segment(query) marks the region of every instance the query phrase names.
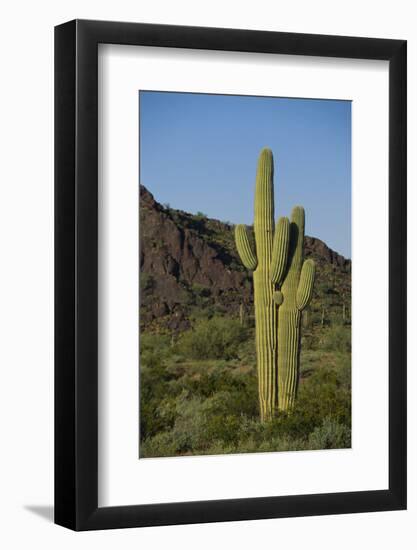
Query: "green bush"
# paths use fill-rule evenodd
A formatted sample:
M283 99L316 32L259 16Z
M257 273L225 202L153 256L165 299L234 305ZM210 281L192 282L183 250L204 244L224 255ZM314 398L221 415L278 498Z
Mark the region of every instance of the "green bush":
M309 443L312 448L317 449L326 449L351 448L351 430L346 426L339 423L330 417L325 417L321 426L316 428L309 436Z
M330 351L349 352L351 351L351 331L349 326L339 324L335 324L329 326L325 331L321 348L322 349Z
M197 321L192 329L183 333L177 344L178 351L188 357L194 359L222 359L229 360L237 357L240 344L246 339L247 335L246 328L240 325L238 320L219 317L214 317L208 320L204 319Z
M170 353L170 337L166 335L153 334L145 333L140 334L140 365L146 367L154 367L160 365Z

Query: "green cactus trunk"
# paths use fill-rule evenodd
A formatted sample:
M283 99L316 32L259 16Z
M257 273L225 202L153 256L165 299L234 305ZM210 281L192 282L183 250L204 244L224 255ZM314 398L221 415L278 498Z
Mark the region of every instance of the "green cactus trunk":
M295 207L292 213L290 229L290 243L287 273L281 288L282 298L282 304L279 308L278 335L278 409L286 411L291 410L294 405L297 392L299 376L300 341L301 333L300 329L302 312L311 299L314 279L315 266L313 260L306 260L303 264L304 233L305 216L303 207Z
M299 367L300 318L302 314L298 311L292 311L284 310L279 312L279 328L278 337L279 343L278 379L279 409L286 411L293 408L298 387Z
M266 287L264 276L261 271L254 275L255 312L256 328L256 343L259 397L261 418L263 421L271 418L275 409L277 400L277 347L276 336L278 324L277 311L275 306L272 301L272 293L271 289Z
M255 199L254 228L258 265L254 275L254 292L256 335L256 348L258 360L258 381L261 417L264 421L272 417L276 404L277 376L277 310L273 300L274 286L270 279L270 269L273 245L274 225L274 205L272 153L264 150L259 159L256 183Z

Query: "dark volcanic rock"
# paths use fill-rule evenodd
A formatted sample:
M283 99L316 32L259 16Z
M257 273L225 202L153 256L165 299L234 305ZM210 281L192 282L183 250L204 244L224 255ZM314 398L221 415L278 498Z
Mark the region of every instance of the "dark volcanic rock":
M222 249L208 238L204 230L206 220L196 220L194 216L162 207L144 187L140 185L140 259L141 281L141 324L147 324L154 319L166 317L164 324L174 329L187 326L187 313L194 304L196 296L203 298L205 306L216 305L225 310L238 308L241 302L249 303L251 294L251 281L246 271L233 269L233 259L227 251Z
M351 260L347 259L340 255L336 252L329 248L324 242L319 239L313 237L305 236L305 257L311 256L323 262L323 261L329 263L350 273L351 269Z

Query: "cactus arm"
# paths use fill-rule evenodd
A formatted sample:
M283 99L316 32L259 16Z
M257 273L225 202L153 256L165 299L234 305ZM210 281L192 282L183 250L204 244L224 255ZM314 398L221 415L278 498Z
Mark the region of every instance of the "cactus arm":
M272 282L279 285L282 281L287 263L288 252L290 237L290 224L288 218L284 217L281 217L276 226L273 245L270 274L270 278Z
M245 225L240 224L236 226L235 231L235 240L237 249L242 262L246 268L252 271L256 269L257 265L257 259L255 253L249 240L247 229Z
M298 275L303 263L304 242L305 222L305 212L303 207L299 206L295 206L292 211L291 218L290 252L291 270Z
M302 311L309 303L311 299L312 295L314 282L315 272L315 264L313 260L309 259L304 262L301 272L297 293L296 299L296 303L298 310Z
M292 211L290 227L290 240L287 270L280 289L283 295L283 301L278 310L279 314L278 327L278 395L279 401L278 406L280 410L289 411L294 407L298 384L299 374L300 342L301 336L300 329L301 311L298 306L303 304L304 297L309 298L308 294L313 289L307 283L300 286L301 273L303 264L305 215L303 207L297 206ZM311 264L309 260L302 279L308 281L311 274Z

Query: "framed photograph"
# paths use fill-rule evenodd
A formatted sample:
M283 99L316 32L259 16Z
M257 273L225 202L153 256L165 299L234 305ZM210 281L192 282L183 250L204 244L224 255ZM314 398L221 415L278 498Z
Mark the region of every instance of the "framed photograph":
M406 41L396 40L75 20L55 28L55 256L56 260L55 391L55 523L76 530L86 530L406 509Z

